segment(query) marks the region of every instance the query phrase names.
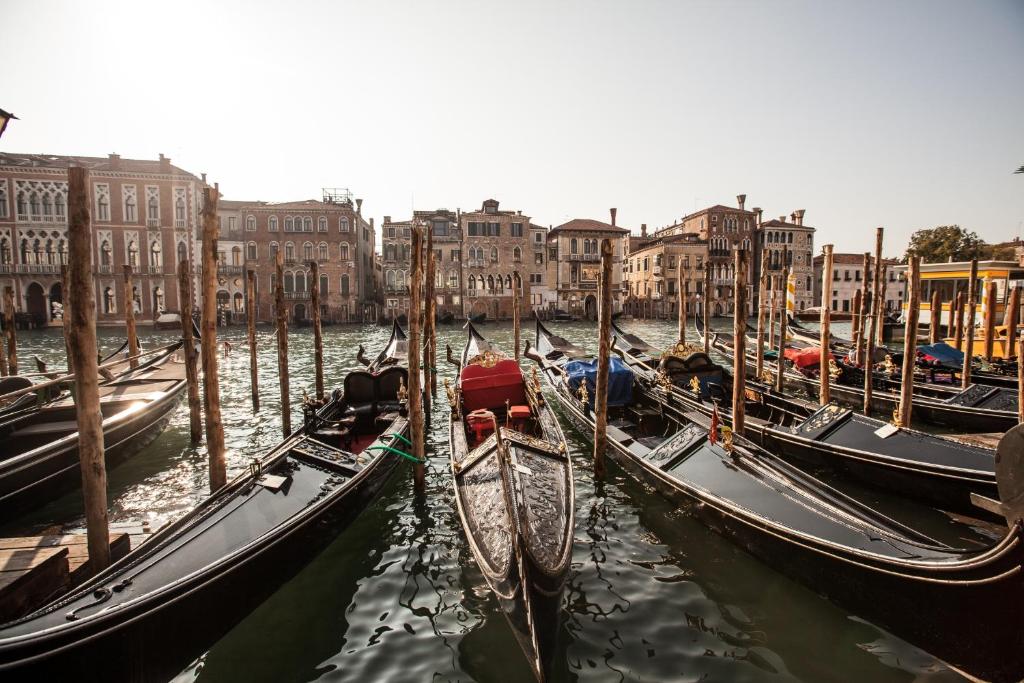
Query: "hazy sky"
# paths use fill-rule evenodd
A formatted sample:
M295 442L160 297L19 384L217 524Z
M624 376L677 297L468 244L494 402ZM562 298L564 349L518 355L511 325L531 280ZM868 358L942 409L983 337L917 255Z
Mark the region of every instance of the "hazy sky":
M471 208L491 196L545 225L574 217L608 218L608 207L618 206L620 225L658 227L712 203L734 204L738 192L771 217L806 208L806 222L819 228L817 244L833 241L839 250L869 250L875 225L887 226L886 253L902 252L913 229L957 222L993 242L1024 234L1024 176L1011 173L1024 163L1024 1L939 2L479 2L129 2L0 0L0 106L20 116L0 141L0 151L155 158L161 151L189 172L207 172L228 198L279 201L319 196L321 186L348 187L363 200L366 215L408 217L411 208Z

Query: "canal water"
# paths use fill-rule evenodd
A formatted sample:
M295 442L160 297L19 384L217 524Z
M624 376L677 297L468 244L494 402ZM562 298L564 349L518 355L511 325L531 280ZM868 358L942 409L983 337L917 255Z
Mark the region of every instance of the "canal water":
M603 483L592 478L590 439L564 422L575 469L577 499L574 556L563 602L561 654L552 681L949 681L961 678L925 653L805 589L678 512L673 505L611 464ZM531 681L529 669L463 538L455 507L446 446L447 404L441 389L428 432L427 496L420 502L413 495L411 470L403 465L378 499L315 560L178 676L178 682L265 681ZM207 494L206 448L189 446L187 406L183 403L166 432L146 450L109 473L111 521L149 521L154 529L191 509ZM272 447L280 438L280 409L274 338L269 327L258 330L261 394L261 412L251 412L247 348L244 327L220 329L218 333L234 347L219 367L230 475L244 471L252 458ZM390 330L374 326L325 327L325 375L328 388L338 386L347 372L358 367L354 354L361 343L371 355L384 345ZM938 536L972 542L984 540L984 531L878 494L844 485L847 491ZM74 493L0 526L0 535L28 534L59 524L71 529L83 525L80 497ZM299 420L302 391L313 392L312 334L299 328L289 335L293 425ZM24 360L36 353L54 369L65 366L60 330L21 333L19 354ZM674 322L635 321L624 326L656 345L670 345L675 335ZM560 333L596 353L596 328L586 323L558 324ZM458 354L465 340L461 327L440 325L439 357L448 343ZM484 324L485 335L510 349L514 333L510 324ZM113 351L122 341L120 329L100 330L101 350ZM173 340L172 332L142 333L146 348ZM454 378L454 367L438 367L441 378ZM522 338L533 339L533 324L526 324Z

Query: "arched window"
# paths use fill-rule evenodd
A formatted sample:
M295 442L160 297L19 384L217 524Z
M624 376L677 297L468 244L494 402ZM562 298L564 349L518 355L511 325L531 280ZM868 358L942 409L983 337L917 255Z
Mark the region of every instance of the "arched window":
M471 291L475 292L476 286L476 276L472 273L467 280L467 289Z
M297 272L295 275L295 285L296 291L301 292L307 291L307 277L305 272Z
M274 232L278 231L278 218L275 216L270 216L268 220L268 231Z
M138 265L138 255L139 251L136 242L133 240L128 243L128 264L134 268Z
M293 292L295 288L295 280L294 275L290 272L285 272L283 279L283 287L285 292Z
M65 206L65 202L63 194L57 194L55 200L55 207L56 215L58 219L62 219L66 216Z
M394 289L396 284L395 279L395 271L391 270L387 270L385 274L385 284L388 289Z
M110 243L108 240L104 240L101 246L101 265L106 266L112 266L112 251Z
M186 206L184 198L179 196L175 202L175 221L184 221L186 217Z
M405 271L397 270L396 284L397 288L401 289L406 287L406 275Z
M161 246L158 240L154 240L151 244L150 253L150 265L157 267L162 266L162 251Z
M488 276L487 279L487 290L493 292L495 287L494 279L493 276Z
M327 232L328 228L327 217L321 216L318 220L318 232Z
M313 245L310 241L303 244L303 257L305 261L309 261L313 260Z
M11 264L13 261L13 253L10 241L5 237L0 240L0 263L7 264Z
M788 244L792 244L793 242L793 233L791 232L788 233L787 242Z
M109 201L106 195L100 195L97 200L97 220L106 221L110 221L110 212Z
M345 233L349 233L349 223L348 218L343 216L339 220L339 226L340 232Z
M285 253L284 257L286 261L295 261L295 250L293 242L286 242L285 247Z
M513 287L512 286L512 276L510 275L506 275L505 280L505 288L510 291L512 291Z
M247 216L246 221L246 231L252 232L256 232L256 221L254 216Z
M350 282L348 274L343 274L340 281L341 285L341 295L345 297L349 296L350 292Z
M133 194L125 196L124 205L124 218L126 222L137 222L137 208L135 196Z
M319 279L319 291L321 297L326 297L329 292L329 277L325 274L320 274Z
M242 248L236 245L232 249L232 266L242 266Z
M491 250L491 261L495 263L499 262L498 261L498 250L496 247L492 247Z
M339 255L340 260L349 260L349 245L347 242L343 242L340 244Z
M27 215L28 211L26 196L24 192L19 192L17 195L17 213L22 216Z
M325 242L321 242L318 246L318 258L322 261L327 261L329 258L329 253L328 244Z
M52 219L52 204L49 195L43 195L43 214L46 219Z
M114 293L111 287L105 287L103 298L104 313L110 314L116 312Z
M457 289L459 284L459 276L458 271L454 270L449 273L449 287L453 289Z
M521 249L519 246L515 246L513 250L513 258L514 262L521 262Z
M37 194L33 192L30 195L29 201L30 209L31 214L33 218L38 218L40 214L40 203L39 198Z
M177 248L178 263L183 262L187 260L187 246L185 242L179 242Z
M159 220L159 206L158 199L154 196L149 198L147 206L147 216L149 220Z
M303 221L303 232L312 232L312 221L311 217L305 217Z
M576 238L572 238L570 241L570 254L574 255L578 253L578 243Z
M258 259L258 250L257 243L251 241L246 244L246 256L247 260L254 261Z
M287 216L284 222L284 232L293 232L293 221L291 217Z

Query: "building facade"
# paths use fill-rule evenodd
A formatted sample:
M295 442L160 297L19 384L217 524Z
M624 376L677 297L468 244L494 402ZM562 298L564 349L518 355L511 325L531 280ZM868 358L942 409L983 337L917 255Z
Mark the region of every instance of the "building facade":
M519 273L522 288L520 294L524 312L532 298L531 281L537 273L543 274L545 269L534 262L534 249L531 243L530 217L519 211L501 211L497 200L489 199L484 201L480 210L460 214L460 224L462 228L465 284L462 314L467 317L485 314L488 319L509 319L512 315L514 274Z
M162 153L157 160L124 159L113 153L106 158L0 153L0 286L13 288L17 310L39 326L57 320L63 299L60 266L67 263L68 167L79 166L89 169L91 229L93 234L93 266L98 324L124 324L123 266L131 265L133 273L132 303L139 324L152 323L164 310L178 310L176 266L180 262L194 258L204 180L173 165Z
M449 313L461 318L463 292L462 231L458 213L443 208L430 211L414 211L412 219L405 221L394 221L391 216L385 216L382 225L382 244L381 261L384 295L384 316L390 320L409 313L409 286L411 270L411 233L413 225L419 225L430 231L431 244L435 257L435 281L434 286L437 311L439 315Z
M872 274L870 268L866 274L863 267L864 254L852 253L833 253L833 288L831 298L831 311L846 313L853 312L854 301L857 290L862 290L867 297L869 308L871 300ZM884 286L885 291L884 308L889 313L898 313L904 299L906 284L902 274L903 268L896 259L882 259L886 267ZM822 291L824 256L818 254L813 260L814 306L821 306L823 301Z
M375 264L375 232L373 221L364 220L361 211L362 200L354 199L347 190L325 189L322 199L278 203L256 202L225 202L221 217L227 225L227 235L232 238L231 219L237 218L241 235L217 245L222 259L218 269L218 303L230 301L232 308L238 299L238 286L245 287L245 271L255 271L255 295L257 320L270 322L275 318L274 295L277 253L282 251L284 263L283 288L289 320L300 325L310 318L311 279L310 262L318 263L321 316L325 322L375 322L378 311L374 272ZM238 242L242 243L242 266L235 265Z
M760 209L758 209L757 251L751 255L754 268L753 290L755 298L758 293L760 281L761 257L764 250L768 250L768 274L774 278L781 278L783 266L788 264L794 287L794 310L799 311L815 306L814 273L813 257L815 228L804 224L804 209L793 211L788 222L785 216L762 222ZM776 282L776 287L782 287Z
M622 280L622 266L625 244L629 231L616 225L616 210L611 209L611 223L588 219L573 219L550 230L546 237L548 249L548 286L554 291L555 308L576 317L597 320L599 280L601 269L600 245L604 239L610 240L613 253L612 288L612 311L617 312L622 310L623 293Z
M685 314L691 315L697 310L704 288L704 271L709 258L708 242L695 233L674 233L656 237L635 248L628 257L624 273L625 312L640 317L670 318L678 316L680 296L685 300Z

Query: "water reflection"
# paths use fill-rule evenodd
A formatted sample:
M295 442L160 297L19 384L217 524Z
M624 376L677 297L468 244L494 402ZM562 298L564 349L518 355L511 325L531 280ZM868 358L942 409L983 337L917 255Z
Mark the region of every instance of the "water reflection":
M590 439L564 422L576 472L577 522L573 560L565 595L561 664L552 674L553 681L775 681L804 680L943 681L957 678L931 657L846 612L777 573L677 511L672 504L610 464L604 482L592 480ZM178 681L530 681L531 673L462 536L455 507L446 450L448 409L443 394L436 402L428 436L427 496L414 497L410 470L403 465L381 495L326 551L181 673ZM188 409L181 407L166 433L145 451L110 473L111 518L116 521L149 519L154 527L187 511L207 493L206 449L188 445ZM252 414L244 329L232 328L219 332L235 349L221 364L221 393L230 473L242 472L251 457L273 446L280 439L280 407L273 336L267 328L259 332L262 411ZM388 329L367 326L325 328L325 377L328 388L339 384L346 372L358 366L353 353L360 342L373 352L387 340ZM73 493L23 518L4 523L0 533L26 533L54 523L81 525L81 498ZM294 406L313 383L311 336L306 328L291 332L291 391ZM57 368L62 364L63 348L59 333L45 331L21 336L23 354L37 353ZM891 498L880 498L893 511L921 516L922 523L958 536L977 537L976 533L942 515L923 514ZM674 323L637 322L626 325L653 343L667 345L675 335ZM559 324L561 332L594 352L597 345L592 325ZM465 337L457 326L439 326L439 348L460 349ZM511 348L512 327L488 324L486 335ZM113 350L121 340L117 330L101 330L101 348ZM150 333L143 341L151 346L170 339L170 333ZM454 378L454 368L443 363L440 377Z

